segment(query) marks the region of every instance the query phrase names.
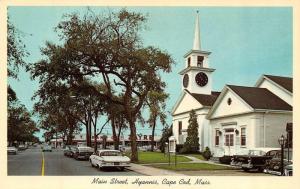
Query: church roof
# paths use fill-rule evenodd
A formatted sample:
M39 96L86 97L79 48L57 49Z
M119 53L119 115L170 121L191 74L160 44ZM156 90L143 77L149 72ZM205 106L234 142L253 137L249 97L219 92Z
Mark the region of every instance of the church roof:
M195 93L191 93L187 90L185 89L188 93L194 97L198 102L204 106L212 106L216 100L220 93L221 92L213 91L212 91L211 95L199 94Z
M292 93L293 91L293 79L289 77L276 76L272 75L263 75L268 78L282 87Z
M292 111L292 106L291 106L274 94L267 89L266 88L248 87L243 86L227 85L230 88L248 104L253 108L256 109L260 109L281 110L285 110Z

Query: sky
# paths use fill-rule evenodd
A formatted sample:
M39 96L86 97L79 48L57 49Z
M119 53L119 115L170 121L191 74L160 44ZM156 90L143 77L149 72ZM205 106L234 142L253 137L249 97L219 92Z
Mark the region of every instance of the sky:
M226 84L246 86L253 86L262 74L266 74L292 77L293 73L292 52L293 43L292 24L292 8L286 7L255 7L249 8L236 7L232 8L224 7L127 7L128 10L142 13L148 15L148 19L146 25L148 29L141 33L142 39L145 46L154 46L166 51L171 55L175 62L171 73L161 75L163 80L167 83L166 92L170 94L167 104L167 111L171 111L182 91L182 84L181 77L178 73L184 68L184 60L183 56L192 48L193 42L196 11L199 10L200 20L200 31L201 49L210 52L210 67L216 69L213 75L213 90L217 91L221 91ZM74 12L82 12L86 11L86 7L40 7L36 6L32 7L8 7L8 14L12 23L22 32L23 40L30 55L25 60L28 62L36 62L42 58L40 48L44 46L46 41L59 42L58 35L54 32L54 28L61 21L64 14ZM8 82L16 92L20 101L31 111L34 103L31 98L38 87L38 82L30 79L30 75L22 69L19 71L19 80L9 78ZM96 12L118 11L122 7L90 7ZM141 133L150 134L151 130L147 127L138 127L137 133ZM173 118L168 113L168 123L171 124ZM111 130L108 128L103 132L110 134ZM161 124L155 134L160 134Z

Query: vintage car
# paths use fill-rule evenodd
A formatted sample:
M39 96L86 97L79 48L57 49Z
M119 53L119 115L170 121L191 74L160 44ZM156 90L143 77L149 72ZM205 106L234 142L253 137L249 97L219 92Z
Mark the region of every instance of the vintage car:
M8 148L7 146L7 153L10 154L16 155L18 151L18 149L17 148L13 146L9 146Z
M43 146L42 147L42 151L44 152L49 151L47 152L52 152L52 149L50 145L45 145Z
M72 152L73 154L73 158L77 159L75 160L80 160L80 159L84 160L88 160L89 158L93 153L94 149L90 147L86 146L78 146L80 147L75 147L74 150L76 151Z
M106 167L116 167L120 169L120 170L124 170L125 167L129 167L130 165L130 159L126 156L125 156L118 150L98 150L97 152L90 156L89 160L92 166L100 169Z
M293 164L292 164L285 166L284 169L284 176L293 176Z
M244 171L248 171L254 169L256 169L261 172L263 171L265 167L266 161L271 159L280 151L277 149L273 149L267 152L263 150L260 150L257 149L253 150L249 150L248 154L246 155L234 155L231 160L231 165L234 166L241 167Z
M22 151L20 150L26 150L26 146L22 144L18 146L18 150Z
M277 175L281 175L281 151L279 151L273 158L266 161L266 163L264 171L266 173ZM286 148L284 151L283 159L284 175L288 175L292 174L292 164L293 154L291 149L288 151Z
M75 146L67 145L64 149L63 151L65 156L69 157L73 157L73 153L75 152Z

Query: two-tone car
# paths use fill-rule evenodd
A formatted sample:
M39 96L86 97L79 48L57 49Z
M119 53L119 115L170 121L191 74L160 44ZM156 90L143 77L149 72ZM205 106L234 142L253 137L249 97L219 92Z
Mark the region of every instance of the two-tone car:
M17 148L13 146L9 146L8 148L7 146L7 153L10 154L16 155L18 151L18 149Z
M279 151L273 158L266 161L264 172L267 173L275 175L281 175L281 167L282 169L281 162L281 151ZM286 176L292 175L293 154L291 149L289 149L289 151L286 149L285 148L283 155L283 171Z
M126 166L127 167L130 167L130 159L126 156L125 156L118 150L98 150L97 152L90 156L89 160L91 164L91 166L96 167L100 169L106 167L116 167L120 169L120 170L124 170Z
M91 155L93 154L94 150L93 148L86 146L78 146L80 147L75 147L74 152L72 152L73 154L73 158L75 158L77 160L88 160Z
M249 171L255 169L261 172L265 169L266 161L272 159L279 151L279 149L273 149L266 152L266 150L258 149L254 149L256 150L249 150L248 154L246 155L234 155L231 160L231 161L230 165L242 168L245 171Z

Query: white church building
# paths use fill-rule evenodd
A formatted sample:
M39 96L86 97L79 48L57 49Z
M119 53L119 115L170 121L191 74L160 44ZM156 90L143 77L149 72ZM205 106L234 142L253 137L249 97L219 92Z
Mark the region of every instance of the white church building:
M260 148L279 148L278 139L285 131L287 123L292 123L293 115L293 109L292 105L293 95L293 78L269 75L262 75L254 86L250 87L242 86L226 85L221 92L216 91L212 91L214 69L210 67L209 57L210 53L201 49L200 42L200 37L199 16L197 15L196 19L193 49L188 52L184 55L185 60L184 69L179 73L182 78L182 92L172 111L173 136L171 138L175 139L177 144L182 144L186 141L189 116L191 109L195 110L197 116L200 150L203 151L205 147L209 147L215 157L220 157L224 155L232 155L244 153L251 149Z

